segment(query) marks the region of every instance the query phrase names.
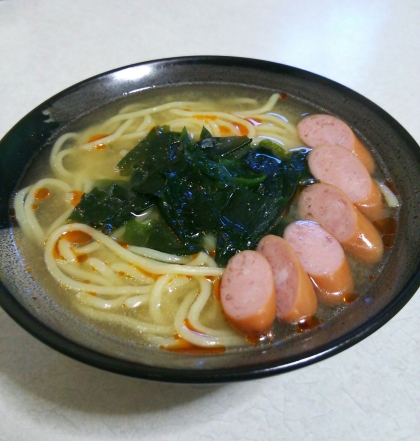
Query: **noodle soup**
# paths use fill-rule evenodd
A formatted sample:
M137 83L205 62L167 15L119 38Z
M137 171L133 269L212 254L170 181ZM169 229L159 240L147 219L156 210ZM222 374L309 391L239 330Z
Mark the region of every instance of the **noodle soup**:
M205 231L200 237L199 247L194 241L194 252L168 252L128 240L132 231L156 228L166 219L156 204L130 199L127 213L117 218L108 214L83 223L84 209L74 214L90 193L97 199L104 198L111 214L121 213L119 202L127 193L118 193L120 188L125 189L131 177L123 171L131 164L134 150L157 127L170 127L156 132L161 136L181 136L184 129L191 143L212 139L247 137L251 140L246 149L256 149L263 140L278 156L298 150L303 144L297 134L296 125L303 115L313 110L285 96L246 89L221 88L217 90L206 89L184 90L168 98L167 91L155 92L151 99L142 93L127 104L115 103L97 115L81 119L72 130L61 135L55 142L49 154L47 171L42 156L24 179L24 188L17 193L14 204L17 220L24 236L31 240L27 252L36 254L42 250L44 257L39 269L29 258L27 263L32 275L72 311L112 334L119 333L123 338L138 339L143 342L166 350L216 353L230 348L269 343L276 339L287 337L312 326L307 322L300 326L277 323L264 335L250 337L234 329L226 320L219 299L219 285L225 266L217 261L217 231ZM362 295L384 261L371 268L349 258L356 284L355 295ZM273 225L273 230L279 235L286 224L297 218L292 196L279 224ZM317 324L342 311L346 307L330 308L321 305L312 324ZM395 216L396 208L387 208L386 217ZM237 158L242 146L228 152ZM255 174L247 186L257 185ZM235 176L236 181L244 183L244 175ZM374 177L384 183L383 175L378 174Z

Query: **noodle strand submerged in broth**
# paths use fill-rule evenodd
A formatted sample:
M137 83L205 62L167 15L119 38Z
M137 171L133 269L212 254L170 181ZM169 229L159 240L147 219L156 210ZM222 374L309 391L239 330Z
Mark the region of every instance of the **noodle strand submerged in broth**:
M191 255L178 255L124 242L128 223L124 223L108 235L86 224L68 221L81 195L89 193L101 182L119 182L123 187L130 177L120 174L117 165L127 154L157 126L168 125L171 130L180 132L185 128L192 141L198 140L204 127L212 137L245 136L251 138L253 148L265 139L285 152L302 146L294 122L304 111L298 107L284 110L276 92L263 102L254 98L233 96L226 99L195 99L177 100L144 108L142 103L129 104L103 122L92 126L83 131L65 133L56 140L50 154L49 164L52 176L45 177L19 191L15 199L16 217L24 235L43 248L45 264L53 279L61 285L61 295L66 296L81 316L95 323L110 324L114 329L120 327L146 343L170 350L193 351L198 347L207 350L222 351L226 348L246 346L262 340L258 338L250 339L230 326L223 313L217 288L225 268L218 266L214 258L216 239L210 235L204 237L205 250ZM159 221L155 208L149 208L141 213L136 213L138 223L146 227ZM37 199L37 194L46 196Z
M50 154L50 165L54 178L45 178L18 192L15 201L16 218L25 235L44 247L45 263L52 277L63 286L65 295L71 297L77 310L84 316L95 321L113 323L135 331L146 342L168 348L185 348L185 342L198 347L221 347L244 346L249 344L245 336L231 328L224 318L219 301L212 293L213 284L223 273L210 256L202 252L192 257L171 255L145 248L119 244L117 240L122 235L121 228L112 238L86 225L66 222L74 207L72 203L75 194L91 192L98 180L122 180L114 166L156 125L168 124L173 131L186 128L192 140L197 138L203 126L214 136L235 136L248 135L256 145L260 139L270 139L287 150L300 144L294 125L281 115L271 114L280 96L274 93L264 104L250 98L235 98L226 106L231 109L220 111L220 104L210 101L177 101L143 109L140 104L129 105L103 123L80 133L66 133L57 139ZM40 202L34 196L40 188L46 188L51 196ZM70 237L70 233L91 239L80 243ZM32 209L38 201L39 210Z

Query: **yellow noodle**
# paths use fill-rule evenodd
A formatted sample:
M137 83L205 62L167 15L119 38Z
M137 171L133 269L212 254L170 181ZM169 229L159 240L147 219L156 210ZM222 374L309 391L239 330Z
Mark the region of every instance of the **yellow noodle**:
M16 195L14 201L14 206L16 218L23 233L25 237L32 238L32 229L29 224L25 214L25 200L29 191L31 187L27 187L20 190Z
M189 111L178 109L173 109L171 112L178 115L194 118L201 117L197 120L206 122L211 125L215 124L217 125L229 125L231 129L234 134L240 135L240 133L231 123L236 123L245 126L248 130L248 134L251 138L255 132L255 126L248 121L244 119L229 113L224 112L204 111ZM215 121L205 117L207 116L216 117Z
M286 146L285 145L284 141L282 141L278 139L275 137L270 136L266 136L260 135L262 136L258 136L255 138L253 139L264 140L268 140L272 141L277 144L281 146L282 147Z
M292 136L286 131L287 135L284 135L285 130L283 127L274 125L272 124L266 124L264 123L259 126L258 125L257 133L261 133L274 132L281 136Z
M181 275L176 275L167 286L167 292L168 296L173 297L178 297L183 294L185 290L191 282L191 279L185 276Z
M135 131L136 132L142 132L152 127L153 127L153 119L150 115L146 115L143 120L141 124L139 125Z
M75 253L73 253L71 245L68 240L61 240L57 245L57 247L61 256L66 262L67 263L77 263L77 257Z
M92 242L88 244L83 246L79 246L73 250L77 256L78 255L79 255L91 253L95 251L97 251L100 246L101 245L97 242Z
M80 148L86 150L90 150L94 148L98 143L99 142L102 144L106 144L111 142L119 138L124 132L132 123L134 121L131 119L129 119L123 123L116 131L116 132L108 136L95 141L89 142L81 146Z
M71 172L64 167L63 162L63 161L66 156L74 155L73 151L69 149L70 150L64 150L57 153L55 157L51 159L53 172L57 178L60 178L64 180L71 181L75 178L74 177Z
M114 271L123 273L127 276L131 277L133 279L142 284L150 284L154 283L154 278L146 276L146 275L132 266L126 263L121 262L117 262L110 265L110 266Z
M59 155L60 151L68 140L76 140L79 136L75 133L68 133L59 137L55 143L53 147L52 151L50 155L50 166L54 174L58 177L66 177L70 176L70 173L62 167L62 156L58 160L57 156Z
M19 207L18 208L18 222L21 218L26 227L25 226L26 231L31 230L29 237L33 237L35 241L41 244L45 239L46 235L39 223L36 216L36 210L33 209L33 206L38 204L35 198L35 195L38 189L45 187L51 191L54 186L62 190L67 193L72 189L64 182L56 179L48 178L39 181L19 195L18 200Z
M83 265L91 267L107 279L108 283L115 285L122 285L123 283L121 277L117 276L115 272L104 262L98 258L90 257Z
M212 292L212 283L202 277L199 277L198 280L200 284L200 292L199 294L193 303L188 313L188 319L192 326L200 332L206 334L211 335L215 337L226 337L226 331L215 329L209 328L201 324L199 318L202 311L209 299ZM243 336L238 333L238 337L243 338Z
M149 297L149 313L154 322L158 323L162 323L164 321L161 309L162 297L166 287L173 277L172 275L163 275L157 279L153 287Z
M154 250L149 248L133 246L128 246L128 250L138 255L162 262L188 264L192 259L188 256L181 256L173 255Z
M108 120L110 122L119 121L127 119L131 119L140 117L146 115L152 114L167 110L178 107L180 108L184 108L192 105L194 103L182 102L173 102L145 109L127 113L119 114L114 116Z
M175 316L175 328L177 333L185 340L195 345L205 347L225 346L226 347L244 345L248 344L244 336L234 334L227 331L225 335L221 336L214 336L193 331L188 328L185 324L185 320L188 316L188 312L196 297L194 293L189 293L184 299Z
M191 266L197 266L206 265L210 267L216 267L217 269L217 265L213 258L210 257L207 253L203 252L199 252L196 258L190 261L189 264Z
M73 287L69 285L68 288L70 289L79 290L81 286L84 290L95 291L95 293L100 293L100 287L111 287L107 278L90 270L82 268L80 265L63 262L59 265L59 270L64 274L70 275L72 278L71 280L79 281L83 284L78 284ZM115 290L113 289L112 294L116 295L115 294ZM114 284L111 288L115 288ZM66 281L63 279L59 281ZM119 286L123 286L120 283Z
M282 115L278 114L274 114L272 113L270 114L266 114L258 115L258 118L263 122L271 123L295 135L297 132L296 127L285 119ZM261 127L261 124L260 126L257 127Z
M242 117L251 116L256 116L265 113L270 112L273 108L277 102L279 98L279 94L275 92L269 99L266 104L259 108L258 109L245 111L236 112L236 114L242 116Z
M91 280L96 283L89 283L89 290L98 294L111 295L148 292L151 289L147 287L123 286L103 286L108 282L103 278L97 274L86 272L76 266L80 264L64 263L54 258L54 248L58 240L60 250L60 242L66 242L60 239L63 233L69 231L82 231L88 233L95 239L100 241L122 258L127 261L139 266L149 272L157 274L175 274L183 272L188 275L200 274L207 275L222 275L223 269L212 267L206 267L202 266L198 267L183 265L161 263L135 255L114 242L113 240L92 228L82 224L70 224L61 227L51 234L47 240L45 248L45 260L49 271L56 280L65 285L70 289L77 290L86 290L86 284L80 281L81 280ZM71 278L67 274L73 275L79 279L78 281Z
M127 308L136 308L148 302L149 298L149 295L137 295L126 298L125 304Z
M68 231L81 231L90 235L94 240L98 240L106 247L116 255L126 261L132 263L141 267L148 272L156 274L174 274L214 276L220 276L224 273L222 268L201 266L197 267L188 265L170 264L159 262L140 256L138 256L121 246L112 239L100 232L84 224L76 224L68 224L61 227L54 231L48 238L46 244L46 253L52 254L53 247L62 234Z
M153 127L152 124L151 126L147 128L142 131L139 131L128 133L125 134L120 136L121 139L135 139L139 141L147 136L147 135Z
M245 337L232 329L213 329L201 323L203 312L220 313L220 306L212 296L212 283L205 277L222 277L223 271L207 253L201 252L194 256L176 256L142 247L129 246L123 247L110 237L84 224L65 224L73 208L70 196L72 190L91 191L97 179L115 179L115 170L108 165L89 172L89 162L79 158L81 151L92 151L99 143L109 146L110 159L118 160L130 151L130 143L142 140L155 124L153 115L157 115L175 131L186 127L192 140L200 132L203 126L214 136L223 136L227 129L233 135L241 135L238 124L246 127L249 136L255 140L268 138L287 148L299 145L295 127L281 116L274 113L269 115L280 96L274 93L263 106L256 108L258 100L241 97L233 101L238 107L253 106L253 110L240 110L232 112L219 112L213 104L197 102L173 102L141 110L139 103L127 106L116 115L90 130L92 136L99 133L108 135L95 141L86 142L91 136L69 133L61 136L54 145L50 157L50 166L57 179L40 181L31 187L22 190L16 195L15 204L16 216L25 236L34 236L40 244L45 241L44 254L46 265L53 278L66 288L76 300L75 306L83 315L92 319L120 325L139 333L144 341L157 345L167 346L176 345L175 333L194 345L203 347L247 345ZM43 185L54 191L62 191L65 209L43 229L37 219L38 214L32 209L35 191ZM92 236L92 242L78 246L65 239L63 234L72 231L79 231ZM205 247L210 251L215 250L216 242L214 236L205 237ZM255 126L245 118L253 115L263 122ZM65 168L69 160L80 164L75 171ZM112 234L120 240L124 232L124 226ZM198 332L193 331L185 325L187 319ZM148 219L148 212L142 220Z
M244 97L241 97L237 98L233 98L232 101L233 102L240 104L244 104L257 105L258 101L256 99Z
M86 292L81 291L76 294L76 298L85 305L96 308L101 309L111 309L121 307L124 303L128 296L121 296L117 298L113 299L103 299L99 297L90 294Z

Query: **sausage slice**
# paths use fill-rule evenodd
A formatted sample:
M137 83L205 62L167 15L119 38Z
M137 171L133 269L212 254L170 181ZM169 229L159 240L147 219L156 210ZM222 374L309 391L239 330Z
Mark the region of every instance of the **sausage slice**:
M300 121L297 127L298 134L300 138L307 146L315 148L321 146L342 146L358 157L360 161L364 164L369 173L373 173L375 166L374 161L370 153L359 140L348 125L339 119L333 116L324 114L314 114L306 117Z
M305 188L300 195L297 206L299 215L302 219L307 219L315 221L323 228L337 239L345 250L362 262L368 264L375 264L382 258L384 249L381 236L371 222L357 210L345 193L338 188L330 184L318 183Z
M313 316L316 312L318 307L318 303L314 288L311 281L303 268L291 246L281 237L273 235L267 235L261 239L257 247L257 251L263 254L270 264L273 271L277 305L277 315L278 319L288 322L297 322L305 318Z
M333 306L342 303L346 295L353 293L354 285L352 276L349 265L342 248L338 241L329 233L324 230L318 223L307 220L302 220L291 223L287 226L284 233L284 237L294 250L304 269L314 282L320 300L326 304Z
M226 316L230 323L237 329L247 334L261 334L269 330L272 325L276 315L276 303L273 274L270 265L265 257L256 251L247 250L234 255L229 261L222 277L220 288L220 294L222 306Z
M377 185L373 180L365 167L357 157L343 147L335 146L322 146L314 149L308 154L308 163L311 173L315 177L323 182L331 184L341 189L364 215L370 220L374 220L380 218L383 212L383 208L382 195Z

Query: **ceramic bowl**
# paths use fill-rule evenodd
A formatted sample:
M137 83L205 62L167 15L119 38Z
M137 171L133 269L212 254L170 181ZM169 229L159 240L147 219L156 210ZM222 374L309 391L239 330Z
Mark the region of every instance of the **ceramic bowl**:
M281 373L320 361L353 345L380 328L406 304L420 286L420 229L417 224L420 211L420 148L404 128L388 114L372 102L355 92L326 78L289 66L258 60L230 57L197 56L160 60L131 65L96 76L67 89L38 106L11 129L0 142L0 303L4 310L32 335L58 351L83 362L107 370L131 376L162 381L186 383L216 383L257 378ZM141 346L130 341L123 341L101 333L71 314L31 278L14 243L13 221L10 217L10 203L22 176L34 157L69 126L98 109L125 96L156 88L202 84L210 85L222 83L256 88L269 92L279 91L322 112L333 114L347 122L373 153L377 164L394 183L402 202L394 245L387 258L384 269L359 299L338 314L315 329L265 347L254 347L250 350L236 350L214 355L179 354Z

